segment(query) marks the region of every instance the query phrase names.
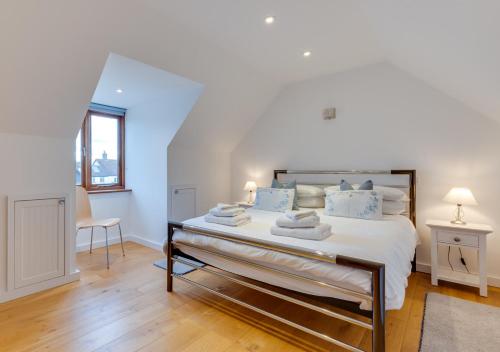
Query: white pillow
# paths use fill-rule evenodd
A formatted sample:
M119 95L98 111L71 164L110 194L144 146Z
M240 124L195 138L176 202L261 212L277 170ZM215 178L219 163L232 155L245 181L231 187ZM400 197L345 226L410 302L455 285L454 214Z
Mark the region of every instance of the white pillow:
M309 208L323 208L325 205L325 197L321 196L317 197L299 197L297 201L297 203L298 207Z
M382 195L384 200L397 201L409 201L409 199L405 192L399 189L393 187L375 186L374 187L374 191L380 192Z
M340 185L333 185L335 186L331 186L324 188L325 193L340 191ZM353 184L350 186L352 186L354 190L358 190L358 189L360 185L358 184Z
M407 210L407 204L409 204L405 201L394 201L384 200L382 206L382 210L383 214L392 215L399 215L403 213Z
M295 192L295 189L287 189L267 188L259 187L256 191L255 206L254 204L253 209L265 210L269 211L280 212L284 212L288 210L292 210Z
M304 185L298 184L297 187L297 194L299 198L302 197L321 197L325 195L325 191L321 188L316 186L308 185Z
M351 191L332 191L327 194L324 214L334 216L375 220L382 219L382 195L376 191L353 190Z

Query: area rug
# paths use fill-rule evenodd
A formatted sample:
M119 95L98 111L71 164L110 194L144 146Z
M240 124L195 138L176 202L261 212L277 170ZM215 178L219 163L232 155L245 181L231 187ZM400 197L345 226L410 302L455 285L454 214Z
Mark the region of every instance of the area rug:
M426 299L420 346L420 352L479 352L500 351L500 308L455 298L435 293L428 293Z
M190 272L195 270L196 269L192 267L178 262L175 262L173 270L175 274L177 274L182 275ZM166 262L166 258L154 262L154 266L155 266L164 270L166 270L167 266ZM193 262L195 265L203 267L204 265L203 263L191 260L185 259L186 261Z

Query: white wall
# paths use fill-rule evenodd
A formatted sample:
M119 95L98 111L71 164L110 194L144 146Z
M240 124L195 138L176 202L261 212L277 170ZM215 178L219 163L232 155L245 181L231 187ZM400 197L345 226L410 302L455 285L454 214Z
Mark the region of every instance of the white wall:
M129 226L129 212L130 192L121 192L119 193L109 193L93 194L89 195L93 216L100 219L109 218L120 218L123 237L130 235ZM77 233L76 241L77 251L84 251L89 249L91 232L90 229L82 229ZM95 248L105 245L105 231L101 228L94 228L93 247ZM115 243L119 241L119 232L117 227L113 227L108 230L108 238L111 243Z
M201 84L134 60L114 54L110 54L100 78L93 97L93 102L126 108L125 125L125 176L126 187L132 192L94 194L90 196L94 217L99 218L120 217L124 239L137 241L155 248L161 248L167 220L167 147L204 89ZM78 241L79 250L87 249L90 241L90 230L81 230ZM104 230L94 229L95 245L104 245ZM120 241L117 228L112 228L109 234L112 242ZM123 88L123 94L116 94L115 87Z
M166 235L168 216L167 147L199 96L202 90L202 85L194 84L190 87L185 87L166 92L160 97L154 97L128 109L125 119L126 126L125 147L125 172L126 188L132 192L108 193L89 195L94 217L99 218L119 217L121 221L124 240L132 240L154 248L161 248ZM78 236L77 250L87 250L90 242L90 230L81 230ZM94 229L94 246L104 245L104 231L100 229ZM109 233L110 242L114 243L119 241L119 234L117 228L112 228Z
M0 295L6 288L6 267L7 259L6 255L7 235L7 195L34 195L54 193L67 193L70 200L68 205L72 211L74 207L74 174L66 171L74 168L73 153L74 139L36 137L34 136L0 133L0 165L2 165L2 173L0 185ZM68 234L69 241L74 241L74 231ZM70 229L74 229L74 219L70 217ZM71 273L75 270L74 263L71 263Z
M497 200L500 190L498 179L500 172L500 125L389 64L379 64L294 84L284 89L231 154L232 200L244 199L245 195L241 190L246 179L255 179L259 185L267 185L271 182L273 169L417 169L417 229L423 241L417 252L417 261L424 264L430 263L429 232L424 223L428 218L449 219L454 206L441 202L442 197L453 185L471 187L480 205L476 207L465 207L467 221L488 223L497 228L500 224L500 215L497 209ZM489 237L488 264L490 275L500 277L500 238L495 234ZM325 122L321 117L322 109L333 106L337 108L337 119ZM476 261L468 254L469 262ZM460 267L455 257L455 266Z
M196 197L196 203L197 216L205 213L218 202L225 202L230 200L230 153L222 151L214 151L209 148L185 148L174 145L170 145L168 149L168 178L169 190L172 186L187 185L195 185L197 190Z
M167 178L167 148L172 139L198 98L202 90L201 85L194 85L191 87L169 92L169 94L155 100L143 103L128 110L126 118L126 187L132 189L129 206L129 233L146 241L151 245L161 248L162 244L167 232L168 213L167 208L168 189Z
M6 1L0 12L0 41L4 47L0 59L0 132L59 137L69 141L67 145L52 149L51 155L40 155L44 148L35 143L23 143L0 151L6 158L23 164L22 171L13 169L11 174L2 173L0 177L0 196L10 191L43 193L47 190L73 192L74 164L74 140L109 53L113 52L202 83L205 87L203 97L189 116L180 133L183 145L207 147L214 143L223 143L229 152L251 124L260 114L276 91L279 83L270 81L265 74L256 70L239 57L210 42L205 36L179 23L175 13L162 12L148 2L113 0L104 2L95 0L71 2L63 0L53 0L50 6L32 1L23 2ZM155 231L151 236L158 241L164 230L153 225L166 219L160 216L150 228ZM103 201L103 209L107 209L108 197L100 195L93 197L93 203ZM136 202L135 193L143 186L140 182L132 185L133 193L127 197ZM0 241L5 241L6 223L1 222ZM8 186L11 180L25 182L18 188ZM142 231L138 223L129 222L128 234L133 228ZM148 164L166 175L166 166ZM165 137L162 152L165 157L169 140ZM144 145L156 143L143 136ZM84 244L88 235L82 234L78 239ZM218 139L220 132L232 138ZM6 138L23 139L13 134ZM109 214L96 211L97 216ZM33 163L31 155L39 157ZM132 170L133 165L129 163L128 168ZM135 180L132 174L128 179Z

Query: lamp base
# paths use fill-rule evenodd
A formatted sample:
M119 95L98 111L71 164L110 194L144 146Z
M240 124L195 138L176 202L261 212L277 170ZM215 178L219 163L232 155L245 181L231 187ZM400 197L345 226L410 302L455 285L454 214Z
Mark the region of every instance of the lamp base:
M452 224L460 225L464 225L467 223L463 220L464 218L464 212L462 206L462 204L457 204L457 206L455 214L455 218L452 220L451 221Z

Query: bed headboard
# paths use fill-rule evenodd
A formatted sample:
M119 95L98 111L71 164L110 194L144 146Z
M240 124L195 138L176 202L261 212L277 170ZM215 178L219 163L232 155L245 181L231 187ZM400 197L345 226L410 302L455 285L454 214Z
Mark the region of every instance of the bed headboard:
M397 188L402 190L407 193L410 200L408 212L408 216L415 226L416 224L416 170L375 170L327 171L291 170L274 170L274 178L283 182L289 182L295 180L298 184L321 185L319 186L334 185L338 185L342 178L351 183L356 183L360 184L370 178L375 185Z

